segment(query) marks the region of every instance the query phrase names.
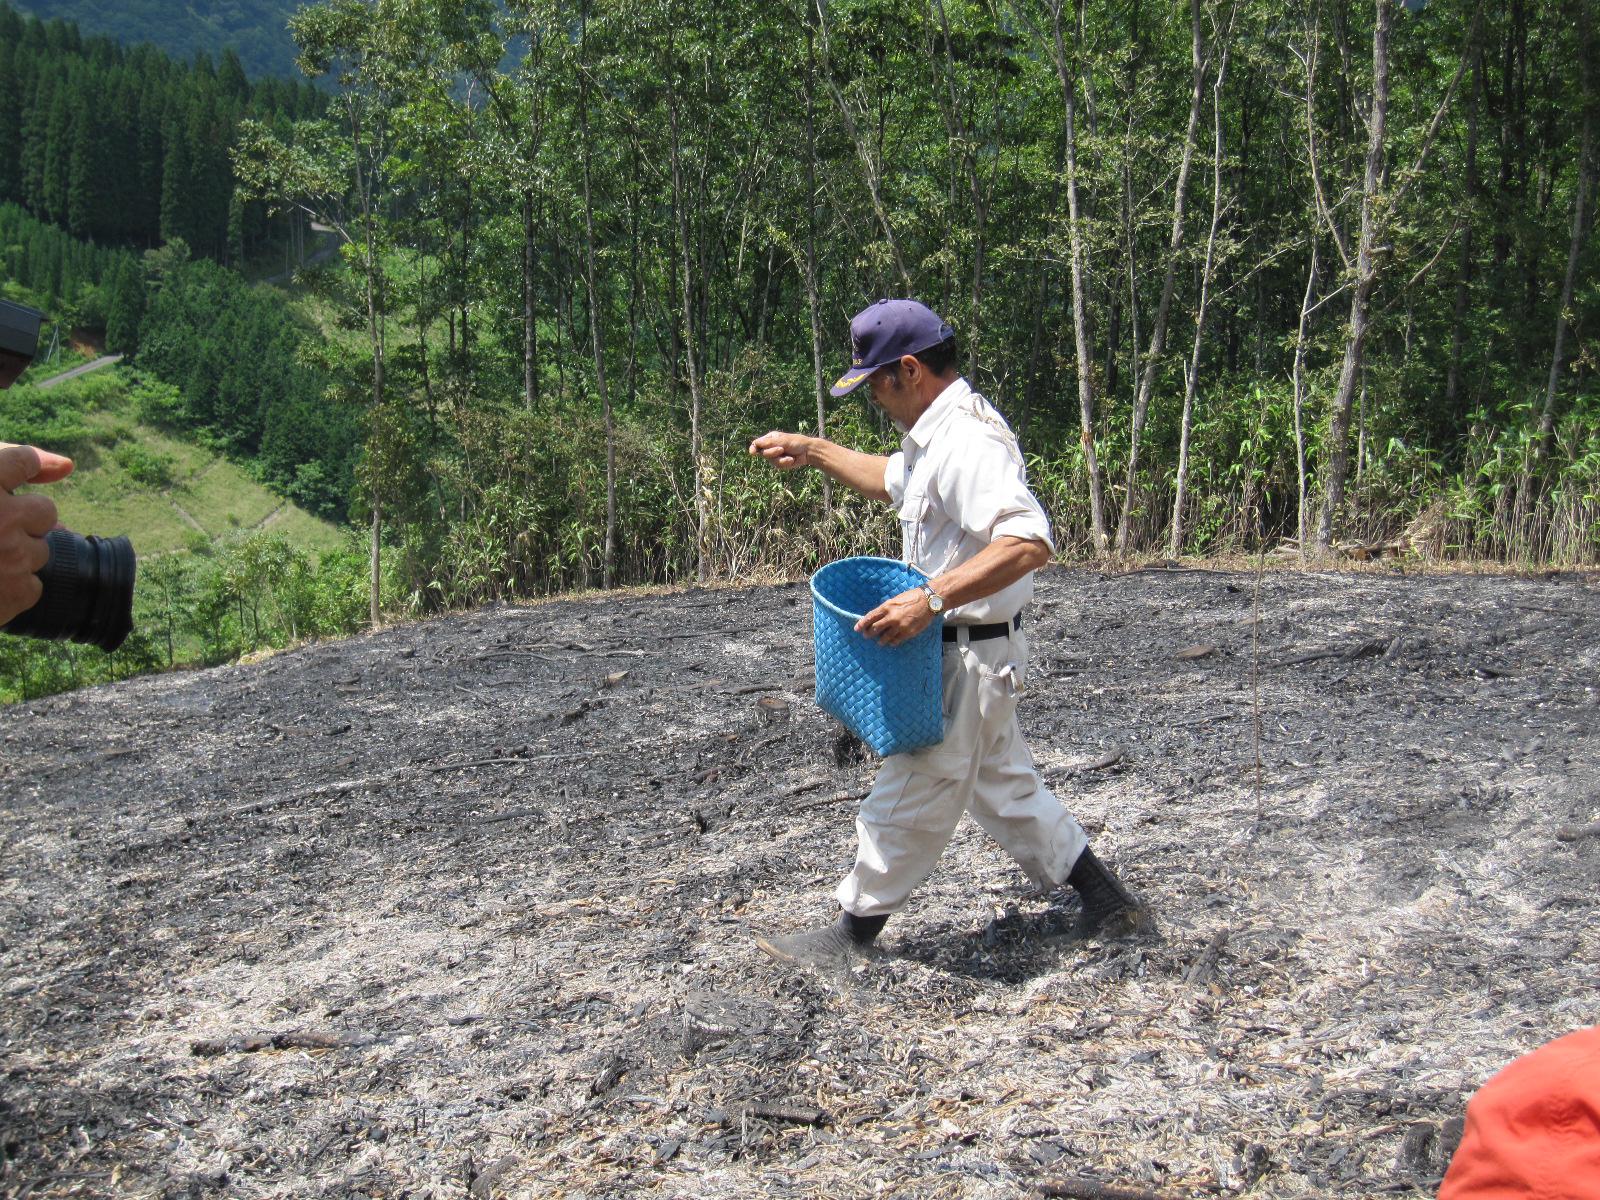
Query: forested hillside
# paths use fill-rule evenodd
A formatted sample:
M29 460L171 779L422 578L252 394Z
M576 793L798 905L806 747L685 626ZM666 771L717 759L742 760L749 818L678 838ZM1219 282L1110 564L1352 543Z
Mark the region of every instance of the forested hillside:
M84 39L73 24L26 19L0 5L0 265L17 298L46 307L65 327L104 331L106 348L127 353L179 390L157 423L186 430L253 467L282 494L322 515L341 518L349 499L351 464L360 435L353 414L321 403L327 383L321 339L308 321L296 319L276 292L250 288L239 275L205 258L237 265L270 234L303 233L303 223L270 222L264 203L244 200L236 191L229 155L240 119L249 118L285 131L324 105L307 82L249 81L232 54L216 70L203 58L186 67L147 47L127 51L107 38Z
M547 5L333 0L296 15L295 35L336 96L326 118L275 131L247 122L237 162L251 191L314 214L349 239L348 325L364 334L363 367L348 378L372 421L360 491L381 543L403 546L417 594L455 602L592 581L708 577L764 565L792 573L846 547L861 521L811 479L773 478L745 460L748 437L773 426L822 425L881 446L889 434L856 400L828 407L822 389L845 359L848 315L876 295L914 293L949 316L967 348L967 370L1019 427L1067 551L1192 552L1299 537L1314 550L1399 536L1436 554L1595 560L1600 413L1594 385L1596 36L1577 6L1549 1L1505 7L1326 0L1294 10L1248 2L1064 7L1055 0L949 3Z
M288 17L298 5L291 0L232 0L228 4L183 3L172 0L120 0L114 4L97 3L92 0L26 0L15 7L46 21L59 20L74 23L87 33L109 37L129 47L146 42L186 62L201 53L217 61L231 50L251 76L293 77L295 48L287 29Z
M68 325L106 329L108 345L117 350L132 349L143 302L142 267L130 252L79 241L54 225L33 218L15 204L0 201L0 276L27 290L28 298L63 316Z
M96 243L154 245L180 237L199 253L237 263L269 233L263 207L237 202L229 155L238 122L245 116L280 128L321 111L323 100L306 81L267 79L251 83L236 55L225 52L217 66L203 56L185 66L147 45L129 49L107 38L83 38L76 25L27 19L0 3L0 202L17 202L32 215Z
M317 330L297 316L278 291L247 284L238 274L212 262L192 259L181 239L140 256L124 250L98 248L29 216L14 205L0 203L0 261L7 292L48 309L63 327L104 330L106 349L134 355L138 364L174 386L146 415L156 426L184 433L251 465L259 477L293 502L329 519L344 519L362 435L356 411L323 402L331 378ZM0 411L15 410L22 402L13 396ZM15 427L6 436L23 437Z
M285 130L323 104L307 83L247 82L236 57L184 66L147 47L128 52L106 39L85 39L68 23L42 24L0 7L0 147L0 258L0 295L43 309L47 319L35 366L0 399L0 439L37 443L74 456L80 466L73 481L54 490L76 527L87 533L131 535L141 556L134 635L116 655L7 638L0 648L0 702L184 661L217 661L256 647L352 628L341 592L360 598L367 589L364 558L344 554L341 535L294 508L343 521L362 435L358 411L325 400L335 372L319 323L276 287L250 284L233 266L265 251L293 262L304 254L304 222L268 219L265 206L237 196L228 155L240 117L251 114ZM103 348L139 364L139 375L102 374L54 388L43 381ZM178 540L162 521L180 520Z

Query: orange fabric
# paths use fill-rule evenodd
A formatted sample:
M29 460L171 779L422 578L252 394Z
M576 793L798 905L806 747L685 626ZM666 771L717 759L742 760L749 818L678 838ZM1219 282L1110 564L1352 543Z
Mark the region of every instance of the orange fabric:
M1463 1138L1439 1190L1439 1200L1600 1200L1600 1025L1560 1038L1512 1062L1484 1084L1468 1104Z

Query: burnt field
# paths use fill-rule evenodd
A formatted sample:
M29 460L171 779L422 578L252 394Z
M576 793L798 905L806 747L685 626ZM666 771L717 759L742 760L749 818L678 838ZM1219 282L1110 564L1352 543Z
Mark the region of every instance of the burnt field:
M1035 668L1021 717L1045 775L1159 917L1157 937L1071 944L1071 902L1025 896L1022 876L969 822L871 960L842 981L788 973L755 950L751 935L831 918L831 888L853 853L852 809L874 767L810 701L810 600L804 585L618 596L480 611L288 652L255 664L137 680L0 711L0 1197L603 1197L1432 1196L1469 1093L1514 1055L1600 1018L1600 579L1280 572L1049 570L1029 616Z

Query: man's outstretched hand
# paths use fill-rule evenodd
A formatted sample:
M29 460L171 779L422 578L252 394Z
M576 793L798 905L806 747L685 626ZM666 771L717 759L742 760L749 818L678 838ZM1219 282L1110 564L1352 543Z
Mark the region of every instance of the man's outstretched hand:
M751 442L749 449L750 454L762 456L779 470L792 470L810 465L810 453L813 439L805 435L772 430Z
M72 459L28 446L0 443L0 626L34 606L43 592L37 573L50 559L44 536L57 525L57 506L47 497L33 494L18 496L11 494L23 484L53 482L66 477L73 469Z

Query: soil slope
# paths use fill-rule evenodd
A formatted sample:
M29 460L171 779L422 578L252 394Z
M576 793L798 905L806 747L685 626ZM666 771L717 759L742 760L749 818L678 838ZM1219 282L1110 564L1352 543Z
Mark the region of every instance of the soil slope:
M754 950L751 935L829 919L832 886L853 853L852 807L873 766L810 699L810 600L804 585L605 598L480 611L210 671L139 679L0 712L0 1196L1000 1197L1092 1194L1083 1179L1163 1197L1432 1195L1469 1093L1514 1055L1600 1018L1600 582L1591 576L1530 577L1249 573L1049 570L1029 616L1035 668L1021 718L1045 773L1161 921L1154 938L1072 944L1070 899L1026 897L1021 875L969 822L873 958L842 981L786 972Z

